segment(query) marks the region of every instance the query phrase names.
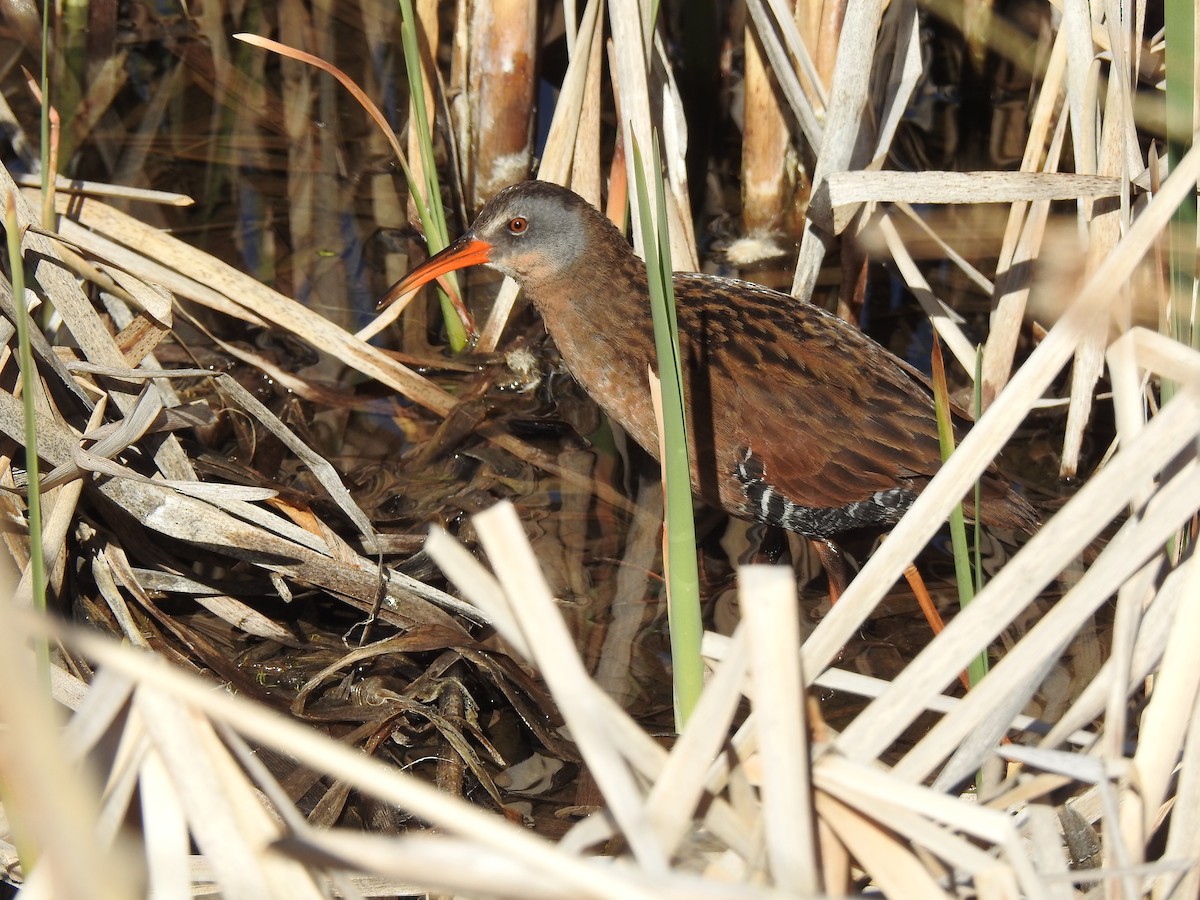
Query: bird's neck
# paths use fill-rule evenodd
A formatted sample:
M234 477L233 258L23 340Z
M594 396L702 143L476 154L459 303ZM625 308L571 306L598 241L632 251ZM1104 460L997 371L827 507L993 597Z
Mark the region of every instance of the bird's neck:
M645 263L625 245L615 246L608 242L602 242L567 269L548 277L525 282L525 292L540 312L548 330L560 346L570 337L581 342L615 340L620 335L652 334L652 322L649 304Z
M630 251L625 253L589 254L588 264L574 266L559 279L525 286L569 370L590 396L641 445L653 454L658 445L653 410L649 401L648 368L657 370L652 317L650 310L644 264Z

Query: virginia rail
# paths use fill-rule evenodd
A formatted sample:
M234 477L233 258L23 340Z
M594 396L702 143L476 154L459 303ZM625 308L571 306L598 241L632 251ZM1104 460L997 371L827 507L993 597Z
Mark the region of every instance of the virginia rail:
M701 274L673 275L686 395L693 489L702 497L736 516L782 527L824 544L826 561L830 538L851 529L893 526L942 464L931 390L922 375L850 324L812 304L749 282ZM611 221L575 193L549 182L519 182L493 197L463 236L420 266L389 291L389 299L405 294L452 270L482 263L515 279L535 305L571 372L592 398L648 452L658 457L657 429L647 382L647 367L657 368L645 265ZM979 515L984 523L1028 533L1036 527L1038 516L997 471L983 475Z

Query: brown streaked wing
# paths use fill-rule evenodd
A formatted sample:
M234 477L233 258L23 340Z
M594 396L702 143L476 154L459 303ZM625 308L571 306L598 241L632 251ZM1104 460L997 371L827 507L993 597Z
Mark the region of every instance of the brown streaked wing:
M695 368L692 380L692 413L703 417L706 405L712 411L714 431L723 437L717 443L717 467L732 473L740 445L751 447L764 463L769 482L791 500L809 506L838 507L933 474L940 463L932 401L895 358L848 323L820 310L754 284L690 275L676 275L675 285L681 328L689 345L684 355ZM704 392L710 393L713 403L704 403Z

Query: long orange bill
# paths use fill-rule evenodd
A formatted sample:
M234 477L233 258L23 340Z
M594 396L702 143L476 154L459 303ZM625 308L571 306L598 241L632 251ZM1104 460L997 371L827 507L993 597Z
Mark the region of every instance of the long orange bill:
M442 276L451 271L489 262L492 245L475 237L471 232L467 232L455 242L426 261L393 286L379 302L377 309L382 310L401 297L415 291L429 282Z

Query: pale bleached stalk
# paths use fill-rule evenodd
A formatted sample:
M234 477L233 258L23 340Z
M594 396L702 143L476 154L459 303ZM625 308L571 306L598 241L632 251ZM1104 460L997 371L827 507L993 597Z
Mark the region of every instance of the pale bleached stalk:
M791 293L802 300L812 296L832 231L832 210L828 199L826 180L832 173L845 171L850 168L868 98L871 68L883 6L881 0L861 0L850 4L840 39L822 142L818 150L818 160L813 175L813 196L806 221Z
M813 149L821 144L823 131L820 120L827 100L823 85L790 12L777 2L766 4L761 0L749 0L746 6L754 24L754 30L780 89L798 123L806 141ZM790 56L797 58L805 77L802 81L795 72ZM780 42L776 34L776 24L787 46Z
M537 83L536 77L538 4L532 0L486 0L471 4L469 67L467 99L471 143L465 145L466 185L472 208L479 208L504 186L528 178L533 149L531 145Z
M1126 108L1128 100L1128 73L1126 65L1113 65L1108 83L1103 124L1095 148L1095 170L1099 175L1112 177L1121 185L1120 204L1107 210L1097 209L1093 202L1080 202L1080 215L1088 220L1088 270L1098 266L1117 244L1121 234L1129 225L1129 184L1134 172L1129 170L1125 156L1125 130L1132 121L1131 109ZM1104 349L1107 344L1110 316L1095 321L1076 350L1072 371L1071 393L1059 470L1060 478L1072 478L1077 474L1085 427L1090 420L1096 384L1102 373L1104 362ZM1129 321L1130 294L1122 294L1126 311L1115 316L1119 321ZM1120 60L1122 54L1114 50Z
M983 405L985 410L1010 376L1018 340L1024 324L1024 312L1030 283L1016 274L1035 257L1040 246L1049 204L1044 201L1038 204L1014 203L1010 209L998 260L993 297L994 311L983 360ZM1058 114L1048 159L1054 159L1065 135L1066 119L1056 103L1066 64L1067 44L1065 35L1060 30L1055 36L1042 87L1032 112L1026 148L1021 167L1022 172L1039 172L1053 117Z
M789 151L790 139L788 125L778 99L775 80L765 63L758 31L747 28L745 38L745 88L743 141L741 158L742 216L745 228L752 234L763 234L780 230L795 213L798 176L796 154Z
M95 788L88 774L71 763L63 751L59 714L39 678L33 655L27 647L28 633L14 622L17 609L10 601L12 586L7 565L0 574L0 609L7 624L0 632L0 716L7 726L0 735L0 765L5 773L4 817L7 828L18 827L28 849L36 848L36 872L44 898L68 896L97 900L114 900L135 896L139 869L128 845L105 849L92 839L91 830L99 814Z
M620 751L606 726L604 713L596 707L596 693L580 659L522 529L513 505L503 502L474 518L482 542L508 598L508 608L526 639L532 658L556 696L574 698L561 708L570 731L632 849L641 863L653 872L666 870L666 857L650 823L642 797Z
M1081 490L1062 513L1056 515L911 664L893 681L892 688L853 721L837 742L851 758L862 759L881 753L912 719L920 705L919 698L943 688L1063 566L1089 543L1092 534L1124 507L1131 475L1142 467L1162 467L1189 439L1185 415L1200 408L1181 404L1176 416L1157 418L1127 454L1121 454ZM998 699L1019 697L1028 684L1009 671L1020 666L1025 653L1035 654L1038 662L1058 654L1083 617L1091 614L1109 595L1113 587L1140 566L1140 558L1177 525L1191 497L1177 498L1159 497L1172 502L1152 527L1128 536L1128 543L1115 539L1072 592L1076 602L1060 601L1038 625L1049 645L1026 639L1011 651L957 709L919 742L896 771L916 780L926 775L944 753L954 751L967 734L977 729ZM952 726L957 740L946 731Z
M769 866L776 886L801 895L817 893L820 881L816 865L816 838L811 795L806 718L800 669L798 612L795 582L790 569L770 566L743 566L739 571L739 596L746 624L753 701L762 771L762 812Z
M915 556L997 453L1073 352L1083 323L1107 309L1119 289L1166 224L1178 203L1192 192L1200 166L1200 151L1191 150L1128 232L1116 251L1101 265L1079 292L1080 299L1074 303L960 445L881 548L874 554L840 600L805 643L805 670L810 677L825 668Z
M670 78L662 85L652 83L651 63L656 57L665 66L670 66L660 43L655 40L651 19L652 0L609 0L610 23L615 63L615 84L621 119L620 128L630 186L635 184L633 143L643 148L654 146L653 133L660 129L668 156L680 157L686 145L686 124L676 114L682 107ZM669 187L667 209L673 260L680 271L694 271L698 268L686 185L681 168L668 159L667 171ZM653 184L659 160L651 160L647 154L643 169L647 184ZM651 99L651 90L660 91L663 119L659 120L651 113L656 104ZM640 213L636 196L630 191L631 222L640 222ZM633 236L635 246L641 256L644 249L643 239L635 227ZM674 151L665 142L672 131L671 140L678 142ZM657 228L657 214L653 217Z
M549 873L578 896L654 896L650 892L636 890L614 869L557 853L551 845L494 815L448 795L430 785L344 745L291 718L240 697L214 690L211 682L180 670L157 657L132 651L98 635L75 630L70 637L71 644L96 661L139 682L152 684L156 692L228 724L250 740L280 749L295 760L347 782L387 802L393 803L452 834L483 842L534 870Z

